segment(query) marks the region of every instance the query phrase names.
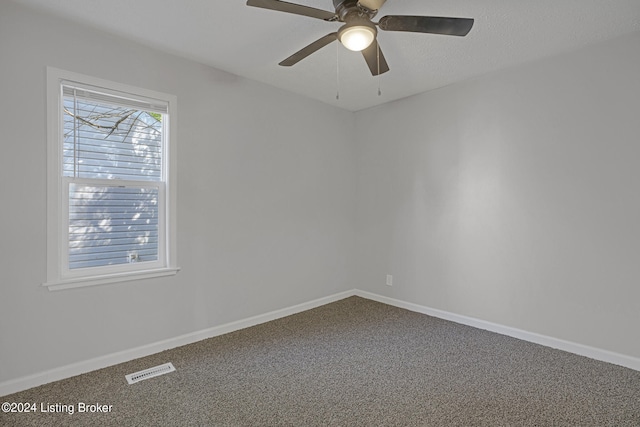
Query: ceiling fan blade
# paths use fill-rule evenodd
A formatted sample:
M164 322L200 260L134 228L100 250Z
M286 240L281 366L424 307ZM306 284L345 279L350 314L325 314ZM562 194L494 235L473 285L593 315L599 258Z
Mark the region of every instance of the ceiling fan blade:
M387 0L359 0L359 4L364 7L372 11L379 10L386 1Z
M327 45L336 40L337 40L337 31L326 35L305 47L299 51L295 53L286 59L279 63L279 65L284 66L290 66L294 65L303 59Z
M389 67L376 39L374 39L370 46L363 50L362 53L373 76L379 75L389 71Z
M378 26L381 30L388 31L399 31L416 32L460 36L466 36L473 26L474 20L470 18L429 17L425 16L410 16L390 15L380 19Z
M336 19L335 13L323 10L301 5L286 2L278 0L248 0L246 4L250 6L285 12L326 20L330 21Z

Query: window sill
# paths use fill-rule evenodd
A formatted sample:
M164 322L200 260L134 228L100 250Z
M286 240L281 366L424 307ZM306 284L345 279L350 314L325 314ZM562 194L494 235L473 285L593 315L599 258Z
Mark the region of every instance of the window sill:
M163 269L146 270L134 272L128 272L113 274L98 276L79 278L67 279L51 282L47 282L42 285L52 291L99 285L113 283L153 278L176 275L181 268L161 268Z

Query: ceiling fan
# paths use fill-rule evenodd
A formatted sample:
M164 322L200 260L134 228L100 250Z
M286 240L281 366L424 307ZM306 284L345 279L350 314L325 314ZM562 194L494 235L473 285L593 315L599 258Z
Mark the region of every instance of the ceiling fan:
M372 21L386 0L332 0L336 11L332 12L278 0L248 0L246 5L267 9L284 12L320 19L331 22L340 22L345 23L337 31L326 35L305 47L278 64L282 66L292 66L308 56L334 41L338 40L347 48L354 51L361 51L371 73L375 76L389 71L389 67L384 57L377 41L377 28L384 31L397 31L425 33L459 36L466 36L473 26L474 20L469 18L461 18L395 15L384 16L377 22Z

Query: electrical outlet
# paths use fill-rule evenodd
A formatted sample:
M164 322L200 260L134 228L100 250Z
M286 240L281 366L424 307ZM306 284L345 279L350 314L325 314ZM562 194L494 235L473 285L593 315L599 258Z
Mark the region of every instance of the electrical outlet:
M386 285L389 286L393 286L393 276L391 275L387 275L386 278Z

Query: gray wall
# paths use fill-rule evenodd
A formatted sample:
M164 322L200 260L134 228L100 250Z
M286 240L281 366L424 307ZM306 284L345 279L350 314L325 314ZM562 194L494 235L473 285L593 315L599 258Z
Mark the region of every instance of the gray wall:
M532 332L640 358L640 152L640 33L621 39L371 109L356 114L358 166L357 251L360 288L383 295ZM385 274L394 274L394 287L385 287Z
M1 131L0 180L1 214L0 382L135 347L301 303L353 288L355 187L353 117L337 109L54 18L34 13L5 1L0 2L0 127ZM179 108L178 161L178 242L180 273L175 277L54 292L41 288L46 272L46 208L45 73L46 65L177 95Z

